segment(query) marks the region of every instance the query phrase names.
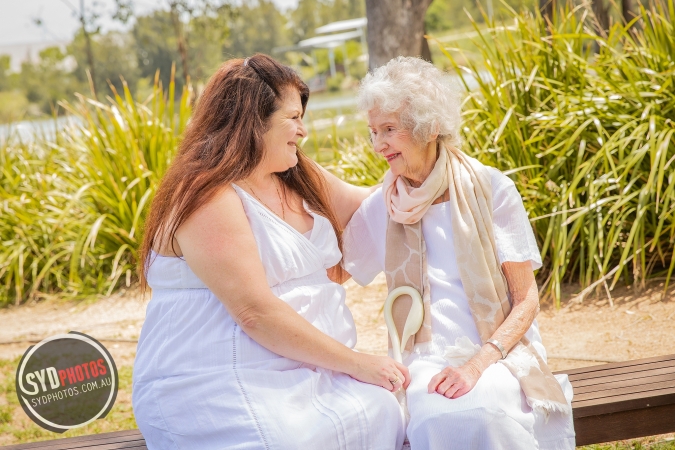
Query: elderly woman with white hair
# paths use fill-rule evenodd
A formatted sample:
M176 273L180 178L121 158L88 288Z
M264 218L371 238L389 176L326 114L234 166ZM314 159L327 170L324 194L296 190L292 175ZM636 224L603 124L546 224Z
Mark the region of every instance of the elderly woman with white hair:
M432 65L418 58L398 57L366 76L359 91L359 109L366 111L375 152L382 154L390 165L382 186L363 202L344 231L345 267L359 285L366 285L384 270L389 291L404 285L415 287L422 295L425 313L422 328L405 344L404 363L409 366L412 381L406 392L410 418L407 433L412 449L573 449L576 444L571 411L572 388L565 375L553 375L546 363L546 355L535 318L540 306L533 270L541 267L541 258L523 203L513 181L496 169L484 165L459 150L460 95L446 75ZM400 332L410 306L410 297L394 302L393 318Z

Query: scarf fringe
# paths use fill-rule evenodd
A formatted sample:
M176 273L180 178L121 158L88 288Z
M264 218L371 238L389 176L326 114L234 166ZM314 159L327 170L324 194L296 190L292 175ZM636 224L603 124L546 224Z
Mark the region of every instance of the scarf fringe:
M550 414L554 413L559 412L565 415L572 414L572 408L568 403L564 404L546 399L538 399L526 398L527 402L530 407L535 411L540 413L544 415L547 424L550 417Z

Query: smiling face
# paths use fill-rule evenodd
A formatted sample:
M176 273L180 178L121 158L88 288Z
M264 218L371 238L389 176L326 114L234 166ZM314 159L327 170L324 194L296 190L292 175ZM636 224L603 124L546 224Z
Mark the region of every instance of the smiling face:
M298 142L308 134L302 121L303 110L299 92L295 89L289 88L284 91L283 96L280 101L279 109L270 116L267 130L263 136L264 163L269 172L284 172L298 163L297 151Z
M432 141L426 142L419 142L413 138L411 131L402 126L399 113L384 113L376 109L368 112L368 123L374 150L384 156L390 166L392 174L406 177L414 186L422 183L432 170L437 158L435 140L435 135Z

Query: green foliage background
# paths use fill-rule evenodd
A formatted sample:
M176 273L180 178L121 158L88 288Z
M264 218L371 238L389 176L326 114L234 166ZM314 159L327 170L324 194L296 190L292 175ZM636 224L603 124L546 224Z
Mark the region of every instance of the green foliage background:
M489 22L487 30L476 22L478 59L463 57L463 50L438 43L439 49L469 89L465 107L464 150L511 175L524 198L546 265L539 275L543 293L559 303L563 283L579 282L583 288L609 290L616 282L644 284L648 279L665 278L667 287L675 266L675 95L675 0L662 0L650 9L642 8L635 24L615 24L606 37L595 32L584 9L569 7L559 12L552 26L535 14L510 12L508 29ZM52 137L38 137L26 143L14 138L0 144L0 305L53 295L78 296L109 292L133 284L145 210L171 158L190 115L191 91L184 85L180 99L174 99L176 84L171 80L165 93L160 75L156 76L146 101L135 101L129 86L124 84L107 99L98 101L82 96L61 106L78 120ZM316 144L313 156L347 181L364 185L377 184L387 167L362 136L342 141L337 123L329 136L330 150L319 152Z
M179 102L174 99L175 84L171 81L166 97L158 78L152 96L142 103L134 101L127 86L103 103L82 96L77 103L63 103L63 107L80 120L56 134L55 139L39 137L27 144L16 140L0 144L0 281L0 305L11 303L18 304L27 299L44 297L56 293L73 296L101 293L110 294L115 287L130 286L135 277L136 253L142 237L143 218L158 182L171 160L191 112L189 88L185 87Z
M615 24L606 37L595 32L591 20L582 7L569 6L559 11L551 27L539 15L511 12L511 29L490 22L487 30L475 25L480 58L467 58L462 49L436 42L469 93L464 106L464 150L511 175L524 199L542 252L544 267L540 273L541 293L559 303L564 282L579 282L586 291L605 289L608 293L618 281L643 287L648 279L665 278L665 295L675 266L675 95L675 2L666 0L646 10L643 6L633 24ZM386 166L375 161L359 141L345 148L335 163L335 173L356 184L376 184Z
M480 39L493 41L495 47L483 46L484 66L455 67L465 81L469 74L477 81L487 71L492 82L483 84L469 96L465 109L467 146L485 162L511 172L526 200L541 246L547 277L543 288L559 301L563 282L578 280L584 288L601 279L608 291L621 279L643 287L647 278L664 277L666 291L674 269L675 215L674 176L675 142L675 2L668 0L646 9L641 6L639 25L615 23L606 37L596 35L583 19L583 9L576 7L560 11L554 27L547 27L543 21L526 14L516 21L514 30L482 33ZM452 49L447 54L452 61Z

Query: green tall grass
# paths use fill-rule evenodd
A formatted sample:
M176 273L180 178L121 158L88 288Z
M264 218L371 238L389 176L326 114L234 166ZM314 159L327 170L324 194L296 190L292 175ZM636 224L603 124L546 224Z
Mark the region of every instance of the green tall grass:
M357 134L351 142L347 140L338 140L335 144L332 150L332 160L324 166L341 179L352 184L359 186L372 186L381 183L388 168L388 164L384 158L373 151L371 143L363 137Z
M481 50L481 58L465 56L461 48L454 48L435 41L468 93L464 106L463 149L488 164L499 168L512 177L522 195L542 251L541 293L559 305L563 283L580 282L582 289L580 298L596 289L603 289L609 294L618 281L643 287L648 279L665 279L665 295L675 267L675 30L675 0L657 0L649 9L642 7L631 24L614 24L606 37L596 31L594 18L587 5L568 5L556 12L551 24L535 13L511 11L513 23L497 24L484 17L488 29L474 25L477 36L474 47ZM386 164L378 164L362 141L344 150L332 168L335 173L356 184L376 184L386 169Z
M543 290L559 302L563 282L578 280L583 287L611 289L620 279L643 286L647 278L664 277L668 286L675 264L673 256L675 229L675 94L675 1L656 1L650 9L641 8L638 17L629 24L614 24L606 37L594 31L593 18L584 5L561 9L551 25L537 15L513 13L514 27L497 32L477 30L482 45L483 64L458 64L457 49L440 46L465 85L477 80L478 88L470 92L465 105L465 148L484 162L510 172L524 199L535 229L545 262Z
M48 296L55 293L76 296L98 293L110 294L116 287L129 285L135 277L134 270L145 210L177 147L178 140L190 115L190 91L186 89L177 103L174 98L174 83L170 84L166 96L160 83L156 82L152 96L144 102L135 102L125 84L123 93L114 93L104 104L80 95L78 103L62 103L63 107L77 120L51 138L39 136L27 144L14 139L0 144L0 241L2 245L0 252L0 305Z

